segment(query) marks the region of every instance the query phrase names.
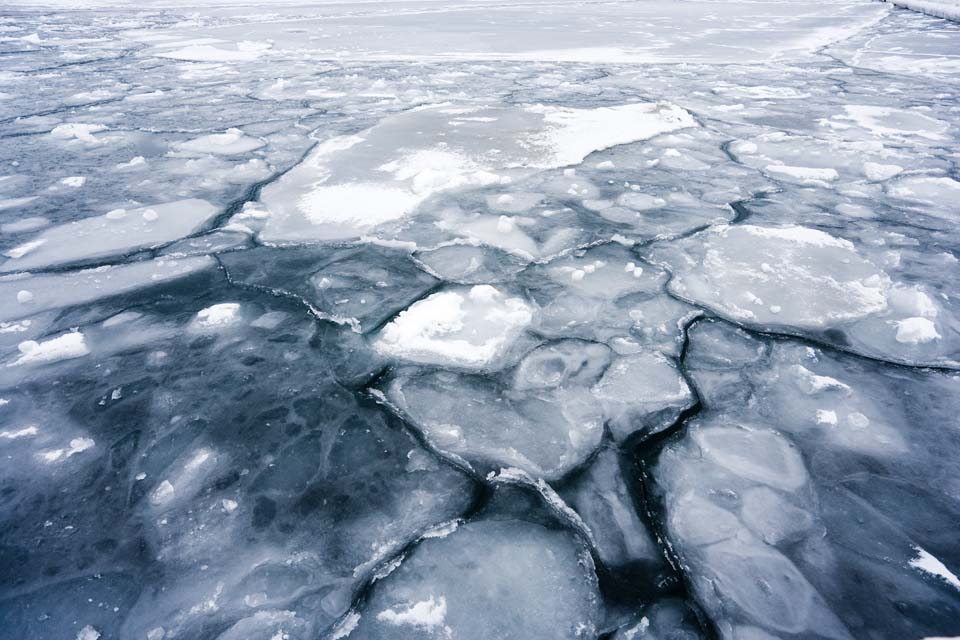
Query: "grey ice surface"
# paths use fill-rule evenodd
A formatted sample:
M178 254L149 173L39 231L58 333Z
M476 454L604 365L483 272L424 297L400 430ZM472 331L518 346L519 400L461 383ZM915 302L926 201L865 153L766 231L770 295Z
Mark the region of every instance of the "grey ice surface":
M157 3L17 0L0 7L0 634L18 640L677 640L936 639L960 637L960 230L960 24L866 0L732 2L727 0L472 0Z

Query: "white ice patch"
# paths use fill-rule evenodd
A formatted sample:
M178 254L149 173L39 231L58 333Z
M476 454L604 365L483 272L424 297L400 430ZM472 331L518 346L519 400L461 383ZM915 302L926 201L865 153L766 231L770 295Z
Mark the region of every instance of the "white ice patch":
M231 128L222 133L203 136L177 144L176 148L183 152L203 154L234 155L246 153L262 147L266 144L261 140L245 135L241 129Z
M897 342L908 344L920 344L929 342L940 339L942 336L938 333L934 322L927 318L921 317L912 317L895 322L897 328L896 335Z
M98 124L69 123L56 126L50 133L52 137L63 140L71 140L75 139L88 144L98 144L99 140L92 134L103 131L107 129L106 125Z
M805 183L813 183L817 184L830 182L838 179L839 175L835 169L829 168L818 168L802 167L782 165L767 165L766 172L789 178Z
M960 591L960 579L944 565L941 561L925 550L917 546L913 546L917 556L909 562L910 566L942 579L956 589Z
M12 431L0 431L0 439L11 440L34 436L39 433L38 427L35 424Z
M863 166L864 175L871 181L882 181L887 180L897 175L903 171L902 167L898 165L874 163L875 162L865 162Z
M83 176L71 176L73 177L68 177L61 180L61 184L69 187L76 188L82 187L86 183L87 178Z
M203 62L248 62L255 61L267 52L271 47L270 43L248 42L238 42L235 49L229 49L216 47L209 44L196 44L170 51L161 50L152 53L157 57L188 61Z
M227 326L233 324L238 321L239 317L240 305L237 303L220 303L203 309L198 312L196 316L196 324L201 327L206 328L214 328Z
M93 627L89 625L82 628L78 633L75 640L98 640L101 636L100 632Z
M548 106L527 107L538 113L542 113L546 127L543 133L532 136L533 140L544 145L550 151L538 166L546 168L579 164L592 152L649 138L665 133L698 125L690 113L676 106L644 103L610 107L602 107L591 109L577 109Z
M21 342L18 346L21 355L18 359L6 366L18 366L26 364L32 364L49 363L81 357L90 353L85 343L83 334L79 332L70 332L40 343L32 340Z
M453 289L436 293L413 304L383 328L374 343L376 350L385 355L427 364L449 365L477 369L487 367L510 346L533 318L533 309L521 298L511 297L489 285L478 285L468 289Z
M382 611L377 615L377 619L397 626L405 625L431 632L438 629L444 629L447 607L445 598L441 596L436 600L432 595L428 600L417 602L404 609L399 610L389 609Z

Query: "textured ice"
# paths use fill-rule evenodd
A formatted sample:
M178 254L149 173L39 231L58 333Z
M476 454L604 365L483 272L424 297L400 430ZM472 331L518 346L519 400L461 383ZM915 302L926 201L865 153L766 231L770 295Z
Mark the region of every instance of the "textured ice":
M955 316L921 288L895 282L885 270L860 252L852 242L809 227L763 227L751 225L721 226L653 252L652 259L661 260L675 274L668 287L678 296L706 306L721 315L745 325L777 331L814 335L860 353L899 362L956 364Z
M495 185L534 169L546 169L580 163L591 152L696 125L690 114L675 106L641 103L591 109L576 109L531 105L521 108L427 105L387 118L369 130L354 135L331 138L319 144L302 163L264 190L261 199L270 214L260 236L265 240L290 242L355 238L374 233L379 226L402 221L432 195L448 190Z
M479 520L462 525L446 537L427 538L388 576L377 584L360 611L356 629L342 637L378 639L411 637L445 639L528 638L532 640L595 637L600 621L599 596L591 558L584 547L570 533L549 529L534 523L506 520Z
M898 5L932 11L933 0L789 2L579 0L265 3L104 0L9 0L0 12L0 625L3 638L89 640L346 640L436 638L625 640L924 639L960 636L959 480L956 463L960 357L957 107L960 26Z
M490 368L501 358L532 320L535 311L525 300L488 285L475 285L468 288L452 288L432 294L402 311L381 330L374 340L373 347L384 355L412 362L475 369Z
M1 271L22 271L107 257L148 247L153 247L178 239L199 229L217 213L216 208L208 202L200 200L185 200L132 209L116 209L98 217L87 218L48 229L29 241L6 252L7 259L0 267Z
M481 376L440 371L401 371L386 387L386 397L435 448L482 468L517 467L536 477L557 478L585 461L598 446L603 432L602 411L587 387L510 390L509 386Z
M942 445L953 439L937 406L938 390L956 386L955 375L889 370L880 365L790 342L760 343L721 361L711 356L711 346L730 337L734 330L717 323L700 323L692 331L688 364L705 406L703 415L687 426L683 439L666 447L653 471L668 521L667 534L683 561L690 564L698 599L724 634L735 637L742 626L757 626L769 633L810 633L820 637L859 637L870 632L929 635L955 632L956 599L949 566L942 561L945 546L957 505L948 506L941 488L926 485L921 478L931 473L950 485L955 474ZM906 497L941 506L948 512L920 514L920 507L902 502ZM849 529L851 519L870 536L868 542ZM899 608L902 596L919 605L908 613ZM755 357L758 346L770 352L764 360ZM838 601L839 592L851 595Z

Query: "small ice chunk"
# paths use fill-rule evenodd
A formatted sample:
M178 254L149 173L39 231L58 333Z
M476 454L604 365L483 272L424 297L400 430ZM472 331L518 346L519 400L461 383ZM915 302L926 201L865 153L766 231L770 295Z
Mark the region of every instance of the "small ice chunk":
M833 425L838 425L838 420L836 412L831 410L817 410L816 415L816 420L818 424Z
M239 318L240 305L237 303L219 303L203 309L198 312L196 318L197 325L205 328L220 327L229 325L235 323Z
M51 137L64 140L71 140L75 139L88 144L97 144L99 141L92 134L106 130L107 127L101 124L68 123L56 126L50 133Z
M167 480L163 480L156 488L150 496L150 500L152 504L157 505L163 504L172 499L175 493L175 487Z
M919 317L913 317L895 322L897 329L896 336L896 340L901 343L908 344L920 344L930 342L941 338L941 335L937 332L936 325L929 318Z
M18 345L21 355L18 359L6 366L16 366L27 364L47 363L76 358L89 354L89 350L85 343L83 334L79 332L70 332L40 343L30 340L22 342Z
M398 626L405 625L431 632L435 629L443 628L447 610L446 599L441 595L436 602L432 595L428 600L417 602L404 609L397 611L388 608L377 615L377 619Z
M86 181L86 177L82 176L71 176L73 177L68 177L61 180L61 183L66 186L76 188L82 187Z
M882 181L894 177L903 171L903 167L898 165L882 164L871 162L865 162L863 166L864 175L871 181Z
M101 636L100 632L90 625L86 625L79 631L76 637L76 640L98 640Z
M943 564L939 559L920 547L914 546L917 556L908 562L910 566L942 579L956 589L960 591L960 579Z
M382 329L374 344L375 349L383 354L425 364L444 364L476 369L487 367L506 350L530 323L533 317L533 310L522 298L513 297L489 285L478 285L471 288L457 288L438 292L418 301L402 312Z
M18 303L23 304L28 304L34 300L34 294L27 290L19 290L16 297Z
M788 177L805 183L810 182L820 183L833 181L839 179L839 174L835 169L829 168L821 168L801 167L782 165L767 165L766 172L776 174L781 177Z

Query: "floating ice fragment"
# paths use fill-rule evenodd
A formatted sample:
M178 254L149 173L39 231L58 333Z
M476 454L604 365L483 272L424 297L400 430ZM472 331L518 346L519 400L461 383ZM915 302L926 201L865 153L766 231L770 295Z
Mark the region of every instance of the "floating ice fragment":
M914 546L917 556L909 562L910 566L942 579L958 590L960 590L960 579L943 564L939 559L920 547Z
M910 344L920 344L929 342L940 339L942 336L938 333L934 322L927 318L921 317L912 317L900 321L896 321L897 332L896 333L896 340L901 343Z
M81 357L90 353L85 343L83 334L79 332L70 332L40 343L31 340L22 342L17 346L21 354L18 359L6 366L16 366L28 364L48 363Z
M198 312L196 316L196 323L201 327L208 328L221 327L235 323L238 319L240 307L239 303L219 303L203 309Z
M506 351L533 318L533 309L521 298L513 297L489 285L478 285L471 288L456 288L435 293L413 304L383 328L374 342L375 349L385 355L421 363L450 365L474 369L487 367Z
M89 625L82 628L76 636L76 640L98 640L101 636L100 632L93 627Z

